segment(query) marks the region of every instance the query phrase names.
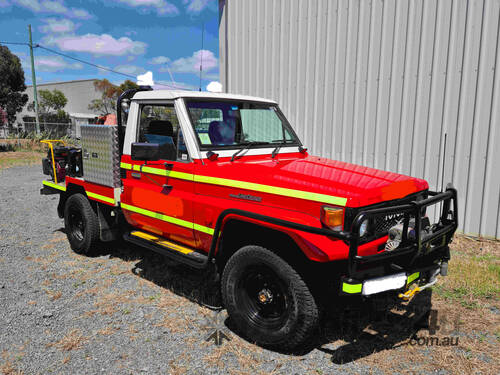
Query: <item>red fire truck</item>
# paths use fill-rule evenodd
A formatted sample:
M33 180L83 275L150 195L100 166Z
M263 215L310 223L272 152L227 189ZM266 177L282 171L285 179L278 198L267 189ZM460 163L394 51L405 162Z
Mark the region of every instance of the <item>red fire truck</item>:
M75 148L48 141L51 150L43 161L44 172L51 177L43 182L42 194L60 194L58 213L64 220L70 246L78 253L90 254L99 241L112 241L119 237L199 269L210 268L219 275L223 304L239 330L253 341L266 346L293 349L308 340L317 328L321 306L337 294L369 297L383 292L398 293L405 299L435 283L439 274L445 276L450 255L448 246L457 227L457 193L450 184L443 193L430 191L426 180L310 155L275 102L267 99L229 94L141 89L125 91L118 100L117 126L84 125L81 130L81 147Z

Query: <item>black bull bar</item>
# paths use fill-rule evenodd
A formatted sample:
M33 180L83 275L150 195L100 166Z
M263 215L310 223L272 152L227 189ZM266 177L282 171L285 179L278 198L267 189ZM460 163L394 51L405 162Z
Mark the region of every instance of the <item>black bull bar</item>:
M401 205L364 210L358 213L354 219L348 237L349 251L346 281L360 280L368 276L380 276L388 273L390 267L393 271L404 271L409 272L419 269L429 268L436 259L449 260L449 244L458 225L457 192L450 184L444 192L428 191L428 198ZM380 216L396 214L402 216L403 229L401 242L395 250L381 252L373 255L359 256L358 249L361 238L359 234L360 228L363 222ZM439 221L428 228L423 228L422 220L426 207L442 203ZM414 236L408 237L408 230L410 219L414 219Z

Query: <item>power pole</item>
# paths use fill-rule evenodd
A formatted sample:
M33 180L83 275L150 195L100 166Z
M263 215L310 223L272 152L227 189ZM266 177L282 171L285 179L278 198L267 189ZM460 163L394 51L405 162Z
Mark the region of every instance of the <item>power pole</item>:
M37 95L36 78L34 63L33 47L32 40L31 25L28 25L29 37L29 44L31 61L32 79L34 95L34 99L36 118L36 133L40 135L40 124L39 120L38 103Z

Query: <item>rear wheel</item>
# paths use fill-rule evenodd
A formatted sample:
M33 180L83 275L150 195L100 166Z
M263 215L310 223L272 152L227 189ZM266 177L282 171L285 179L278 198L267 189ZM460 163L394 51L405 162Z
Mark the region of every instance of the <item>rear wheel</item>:
M99 236L99 232L98 219L87 198L83 195L79 193L69 197L65 205L64 216L66 233L72 249L78 253L85 254L89 254L98 242Z
M319 318L318 307L308 287L299 274L284 260L276 254L264 248L257 246L246 246L239 250L230 258L223 271L222 284L222 292L224 303L233 322L248 338L260 344L287 350L291 350L306 342L317 327Z

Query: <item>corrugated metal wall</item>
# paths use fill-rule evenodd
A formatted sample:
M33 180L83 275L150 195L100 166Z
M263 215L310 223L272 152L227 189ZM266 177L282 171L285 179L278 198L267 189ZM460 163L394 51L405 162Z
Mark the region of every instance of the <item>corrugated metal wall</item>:
M497 69L500 65L500 0L221 0L220 35L221 77L225 91L261 96L276 99L303 141L314 154L425 178L433 189L441 189L444 161L444 182L452 181L459 190L460 229L469 234L500 238L500 73Z

